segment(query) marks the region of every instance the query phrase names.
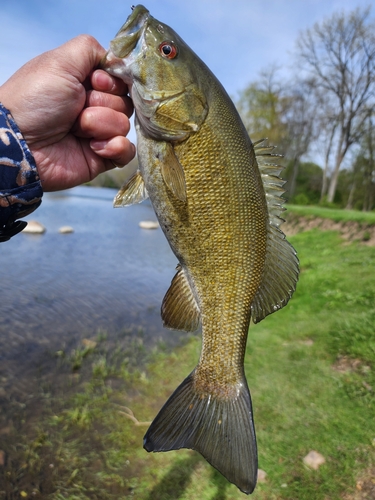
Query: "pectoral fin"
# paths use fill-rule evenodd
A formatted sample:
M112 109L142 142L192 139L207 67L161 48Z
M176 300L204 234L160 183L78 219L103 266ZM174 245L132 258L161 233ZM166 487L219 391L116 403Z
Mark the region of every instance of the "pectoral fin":
M165 143L165 150L160 164L161 172L164 181L167 186L177 199L183 202L187 201L186 200L186 188L185 177L183 168L178 159L175 153L173 146L169 143Z
M181 266L177 266L178 271L174 277L170 286L163 300L161 313L164 324L164 326L178 330L191 331L197 330L199 323L200 315L200 311L184 271Z
M137 171L121 188L117 194L114 200L114 206L115 208L127 206L133 204L140 203L148 198L148 195L141 172Z

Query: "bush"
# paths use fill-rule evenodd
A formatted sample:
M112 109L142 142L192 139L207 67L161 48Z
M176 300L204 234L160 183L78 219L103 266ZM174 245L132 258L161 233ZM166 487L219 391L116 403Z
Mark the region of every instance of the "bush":
M308 197L305 193L300 193L294 197L294 203L298 205L309 205L310 201Z

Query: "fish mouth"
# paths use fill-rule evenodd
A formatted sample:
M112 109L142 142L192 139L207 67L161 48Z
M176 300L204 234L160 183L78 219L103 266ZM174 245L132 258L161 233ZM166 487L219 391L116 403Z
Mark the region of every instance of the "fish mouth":
M110 44L110 49L115 56L119 58L125 58L135 47L138 41L150 15L149 11L142 5L135 6L132 6L132 12L118 32Z

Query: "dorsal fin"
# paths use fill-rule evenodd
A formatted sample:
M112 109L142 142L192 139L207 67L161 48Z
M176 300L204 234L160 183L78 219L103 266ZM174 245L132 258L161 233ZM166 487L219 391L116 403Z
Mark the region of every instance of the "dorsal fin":
M274 162L274 158L279 158L283 155L273 154L274 146L268 146L264 139L254 143L254 148L264 187L269 215L269 223L267 241L267 250L262 282L258 289L251 306L253 322L258 322L268 315L285 306L294 292L298 278L299 270L299 262L295 250L286 239L284 233L278 228L284 221L280 216L285 209L282 205L283 201L282 195L284 191L283 186L285 182L279 176L283 167Z
M178 330L190 331L194 331L198 328L200 317L200 311L186 275L180 264L177 267L177 272L173 279L169 288L163 300L161 312L164 326Z

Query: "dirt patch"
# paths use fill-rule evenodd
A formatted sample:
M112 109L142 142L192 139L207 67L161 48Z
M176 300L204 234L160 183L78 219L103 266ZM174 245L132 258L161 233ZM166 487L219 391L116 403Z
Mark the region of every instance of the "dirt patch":
M340 373L354 372L362 370L363 372L363 362L359 359L355 358L351 358L348 356L339 356L336 361L332 366L334 370Z
M371 468L363 474L363 476L357 480L355 492L351 494L348 494L343 497L343 500L375 500L375 468Z
M313 217L312 218L300 216L289 212L286 222L282 225L282 229L287 236L289 236L316 228L322 230L329 230L338 231L345 240L352 241L360 241L370 246L375 246L375 225L371 225L360 223L354 221L338 222L328 219Z

